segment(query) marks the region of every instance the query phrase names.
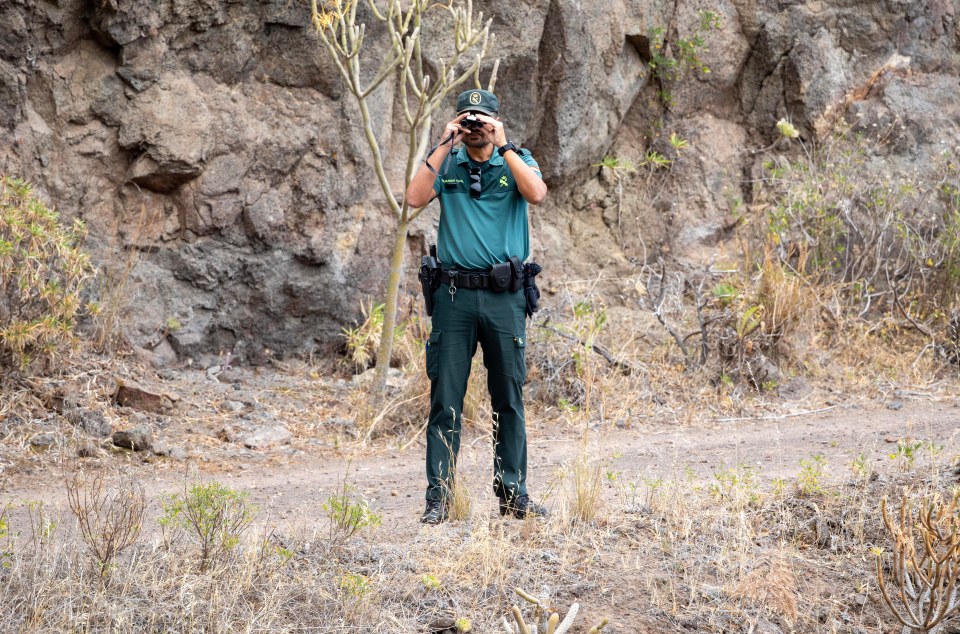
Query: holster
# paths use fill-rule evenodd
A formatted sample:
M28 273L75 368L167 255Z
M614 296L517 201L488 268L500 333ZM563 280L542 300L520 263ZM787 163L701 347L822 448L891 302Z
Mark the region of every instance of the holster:
M441 269L440 264L434 255L426 255L421 258L421 264L418 276L420 281L424 299L425 310L428 316L432 316L434 308L433 295L436 290L439 286L439 278Z
M536 276L542 271L542 266L532 261L524 265L523 288L524 288L526 303L526 315L531 318L533 314L539 310L539 301L541 294L539 289L535 281Z
M525 269L519 258L516 256L510 256L509 261L510 267L512 272L510 288L509 291L514 292L518 291L523 287L525 276Z

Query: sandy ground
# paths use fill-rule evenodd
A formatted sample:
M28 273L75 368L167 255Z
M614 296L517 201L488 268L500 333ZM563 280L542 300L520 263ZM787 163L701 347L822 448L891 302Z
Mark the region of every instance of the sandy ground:
M751 418L717 418L686 426L670 422L650 422L625 428L612 426L586 430L589 457L625 477L678 478L690 470L708 481L713 474L738 465L756 467L763 478L792 478L800 471L800 460L822 454L831 478L849 477L851 464L860 453L876 463L888 462L899 438L912 438L950 446L960 429L960 399L916 397L894 402L831 405ZM184 460L162 458L143 461L132 455L66 461L42 460L29 467L7 471L0 481L0 501L42 500L58 504L64 501L63 466L91 468L124 465L143 481L150 495L178 489L190 477L214 478L237 489L249 491L253 501L274 520L317 521L323 516L322 503L346 478L383 516L385 524L401 525L415 521L422 508L424 443L420 437L400 448L399 441L363 443L348 440L335 449L327 443L301 443L221 456L215 451L195 453ZM558 474L575 461L584 448L584 431L534 422L529 430L530 490L538 498L552 489ZM475 428L467 428L459 460L479 509L497 506L488 485L492 476L492 460L487 438Z

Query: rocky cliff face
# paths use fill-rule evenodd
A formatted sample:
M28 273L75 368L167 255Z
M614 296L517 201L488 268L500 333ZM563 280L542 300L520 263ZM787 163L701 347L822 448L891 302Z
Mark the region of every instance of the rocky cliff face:
M7 0L0 11L0 171L28 178L65 216L81 216L90 224L98 257L132 264L134 342L144 342L172 316L183 325L170 339L176 353L184 358L230 350L252 362L271 351L306 351L335 342L340 327L358 315L358 296L382 296L392 224L371 171L355 108L308 26L310 8L295 0L230 1L194 0ZM597 259L628 264L667 249L682 254L721 238L731 199L750 197L748 179L758 159L753 150L770 145L775 122L786 116L812 141L845 115L864 129L897 123L886 169L919 165L932 152L960 140L960 11L955 0L727 0L711 4L720 25L705 34L707 73L696 69L672 83L651 70L660 31L669 43L695 34L699 2L528 0L519 2L476 2L492 20L501 64L497 86L509 135L534 150L552 190L549 202L533 213L537 256L555 271L584 269ZM676 164L669 191L653 193L642 179L626 181L620 204L614 204L613 182L592 167L605 155L633 158L661 145L672 131L688 139L692 148ZM393 117L394 88L384 86L374 113L392 172L399 179L403 136ZM412 230L411 263L434 233L435 209Z

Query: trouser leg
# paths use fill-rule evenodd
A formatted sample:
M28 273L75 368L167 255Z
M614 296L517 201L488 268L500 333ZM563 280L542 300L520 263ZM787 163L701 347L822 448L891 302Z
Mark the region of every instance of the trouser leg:
M527 447L522 389L526 377L525 354L526 339L525 328L525 299L521 291L514 293L488 293L482 297L478 330L478 339L482 347L493 414L494 470L494 491L498 497L507 499L526 494Z
M427 426L426 451L427 499L444 500L452 485L450 480L460 447L463 403L467 387L472 361L477 345L476 310L477 293L482 291L459 290L451 302L447 285L442 285L436 292L431 334L427 349L427 372L431 381L429 421Z

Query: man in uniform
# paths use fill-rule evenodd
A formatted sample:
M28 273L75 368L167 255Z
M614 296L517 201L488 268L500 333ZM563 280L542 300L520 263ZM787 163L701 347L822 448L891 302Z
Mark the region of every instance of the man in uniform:
M440 144L431 152L412 180L405 197L411 206L420 207L439 197L441 209L436 253L442 266L439 286L433 294L432 329L427 347L427 373L431 381L431 404L427 433L427 477L426 508L420 522L437 525L446 519L449 490L459 448L463 404L473 357L479 342L483 350L494 421L494 490L500 500L500 514L520 518L546 515L546 509L530 499L526 489L527 449L522 388L525 380L526 308L522 262L529 257L528 204L540 204L548 194L537 163L529 152L508 141L499 114L499 101L493 93L480 89L464 91L457 99L457 116L446 125ZM460 149L452 154L454 146L462 142Z

